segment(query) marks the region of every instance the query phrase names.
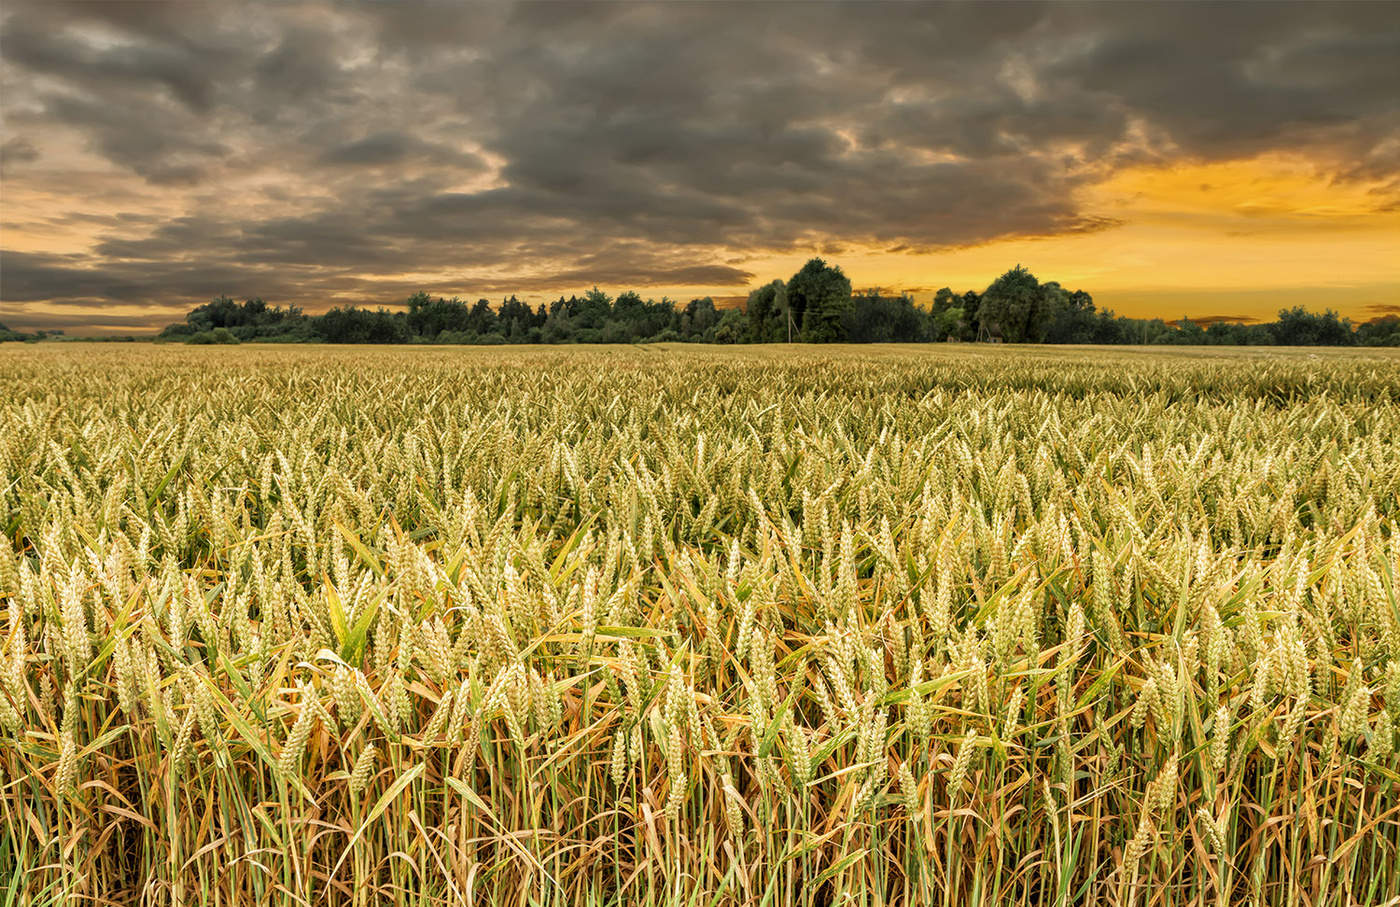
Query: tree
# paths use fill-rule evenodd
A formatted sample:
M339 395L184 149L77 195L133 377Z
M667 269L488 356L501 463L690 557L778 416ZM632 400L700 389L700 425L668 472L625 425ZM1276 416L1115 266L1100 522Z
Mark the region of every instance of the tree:
M239 340L229 328L220 327L207 331L198 333L191 336L184 342L188 344L200 345L213 344L239 344Z
M450 300L442 298L432 299L427 293L421 292L413 295L407 302L406 323L411 335L430 341L443 332L462 332L468 330L470 322L470 310L465 302L456 298Z
M994 335L999 331L1005 342L1044 342L1057 312L1065 303L1066 295L1058 283L1052 282L1042 286L1028 269L1018 265L996 279L982 294L978 314L981 326Z
M659 332L665 325L656 323L655 310L657 304L643 300L639 294L633 291L627 291L620 294L612 305L610 328L604 335L604 343L610 337L617 336L624 340L638 340Z
M969 289L962 296L962 307L965 313L965 320L967 325L966 332L963 339L976 339L980 328L981 294Z
M1357 330L1357 343L1369 346L1400 346L1400 315L1390 314L1361 324Z
M1082 290L1077 290L1071 293L1058 291L1058 303L1053 306L1043 341L1051 343L1093 343L1098 321L1092 295ZM1042 289L1053 287L1059 291L1059 284L1051 282L1043 285Z
M382 308L375 310L362 309L350 306L343 308L334 308L315 320L315 328L321 339L331 343L402 343L409 341L409 332L404 312L392 312Z
M498 330L511 342L525 343L538 338L538 331L533 329L539 328L537 312L527 303L513 295L503 301L497 313ZM599 325L604 320L600 318Z
M745 307L745 312L749 322L749 331L753 342L779 342L787 339L788 304L786 286L782 280L775 280L770 283L756 289L749 294Z
M611 298L596 286L589 290L579 302L577 312L570 312L578 330L601 329L612 313Z
M489 301L480 297L470 310L467 321L467 332L483 335L493 332L497 325L497 315L491 307Z
M686 340L702 342L772 342L792 338L800 341L901 342L977 338L989 333L1011 342L1125 344L1284 345L1400 345L1400 316L1390 315L1357 326L1334 311L1312 312L1300 307L1281 310L1277 321L1261 323L1123 318L1097 306L1088 291L1066 289L1053 280L1041 283L1021 264L999 276L982 294L939 288L928 311L907 296L887 297L872 289L853 298L849 281L840 269L814 257L789 281L775 280L750 292L745 307L718 311L711 298L699 298L680 308L671 299L648 300L628 290L614 300L600 289L534 307L512 295L495 308L484 298L474 304L417 293L407 300L404 312L344 306L310 317L295 306L274 306L255 296L241 303L222 295L192 309L183 321L165 326L155 340L206 343L217 341L373 343L433 342L444 343L551 343ZM25 334L0 328L0 339L38 340L63 332L51 330Z
M943 287L936 292L930 312L930 321L931 339L938 340L952 339L957 340L975 339L972 329L965 297L957 294L947 287ZM973 297L975 307L976 293L970 293L966 295Z
M1282 345L1353 345L1356 339L1349 319L1343 319L1330 309L1321 314L1311 313L1300 306L1293 309L1280 310L1278 320L1273 327L1274 341Z
M931 327L929 314L916 306L912 298L907 295L896 297L883 297L875 289L852 297L850 308L844 313L842 325L844 339L854 343L881 342L923 342L930 339Z
M725 344L742 343L749 341L748 324L745 314L737 309L729 309L724 312L714 330L713 336L714 342Z
M679 321L681 335L691 339L713 339L713 332L720 318L712 299L708 297L691 300L681 314Z
M839 267L829 266L820 258L812 258L786 284L788 302L799 338L806 342L834 342L843 339L842 318L851 305L851 284Z
M637 292L629 290L619 294L612 304L612 316L617 319L626 322L638 320L646 307L646 303Z
M21 341L28 339L31 335L9 329L2 323L0 323L0 342Z
M190 310L184 324L169 324L157 338L164 340L184 338L222 328L229 329L237 340L271 339L276 340L313 340L313 334L309 321L297 307L270 306L260 298L251 298L240 304L225 295Z
M954 305L943 309L931 316L932 323L931 328L932 339L939 340L945 340L949 339L958 340L967 339L968 328L965 310L959 305Z
M655 338L669 333L674 335L674 330L678 320L675 301L664 296L660 301L647 301L639 336L643 338Z

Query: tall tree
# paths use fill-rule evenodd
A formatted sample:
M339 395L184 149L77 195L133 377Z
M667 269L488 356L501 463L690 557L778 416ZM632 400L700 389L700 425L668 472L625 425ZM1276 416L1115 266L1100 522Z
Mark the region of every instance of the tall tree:
M468 321L468 330L481 334L491 333L496 326L497 315L492 309L488 300L481 298L471 308Z
M936 293L930 310L930 323L931 339L941 340L950 339L956 340L973 339L970 335L971 325L964 297L957 294L947 287L942 287Z
M777 342L787 339L788 304L785 283L781 280L776 280L756 289L749 294L745 309L749 321L750 335L754 342Z
M679 320L681 334L686 337L696 339L711 337L720 317L711 297L692 299L683 311Z
M579 306L576 313L572 313L577 327L581 330L596 329L601 328L608 319L612 313L611 298L604 292L595 286L579 301Z
M812 258L787 283L787 299L800 339L807 342L834 342L844 338L842 319L851 304L851 283L838 266L828 266L821 258Z
M1020 264L997 278L982 294L978 312L981 327L995 336L998 332L1006 342L1041 342L1048 330L1052 312L1062 292L1057 283L1043 288L1031 272Z

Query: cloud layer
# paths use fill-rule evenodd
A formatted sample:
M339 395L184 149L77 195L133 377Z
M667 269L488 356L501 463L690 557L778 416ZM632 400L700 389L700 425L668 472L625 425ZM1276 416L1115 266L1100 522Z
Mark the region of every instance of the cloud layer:
M754 257L860 246L914 252L1114 227L1078 203L1079 190L1142 163L1226 161L1279 151L1311 157L1335 179L1378 182L1377 208L1394 205L1400 185L1400 17L1390 3L983 5L718 3L487 6L305 3L243 4L10 2L0 28L4 114L0 143L5 195L0 317L18 323L36 309L142 306L153 318L222 292L319 307L333 300L393 301L420 287L472 295L591 286L740 288L755 278Z

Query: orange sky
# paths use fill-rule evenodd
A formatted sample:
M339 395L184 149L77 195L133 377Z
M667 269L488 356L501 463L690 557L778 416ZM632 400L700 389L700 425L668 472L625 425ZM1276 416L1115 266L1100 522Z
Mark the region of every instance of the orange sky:
M857 287L914 288L916 298L927 298L939 286L980 289L1008 266L1022 263L1042 279L1089 290L1100 306L1131 317L1234 316L1271 320L1280 307L1332 308L1359 322L1400 309L1400 209L1392 189L1376 181L1336 182L1306 160L1270 154L1256 159L1221 163L1132 168L1084 190L1080 201L1084 214L1112 219L1117 224L1095 232L1006 241L929 253L890 254L881 250L848 249L829 257L842 265ZM786 275L801 266L802 254L747 261L756 273Z

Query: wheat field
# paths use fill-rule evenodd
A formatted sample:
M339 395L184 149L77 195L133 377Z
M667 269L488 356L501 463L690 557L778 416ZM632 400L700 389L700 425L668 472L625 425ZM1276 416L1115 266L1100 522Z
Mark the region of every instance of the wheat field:
M1003 905L1400 904L1400 603L1400 357L1358 353L937 348L230 349L56 345L0 349L0 904Z

